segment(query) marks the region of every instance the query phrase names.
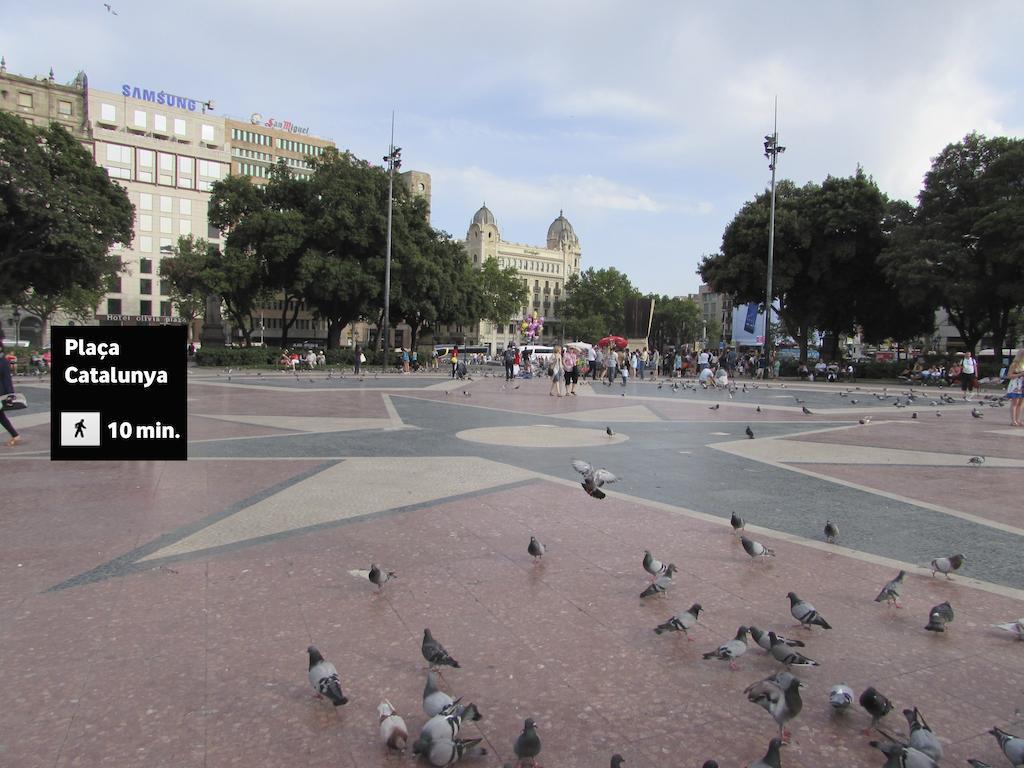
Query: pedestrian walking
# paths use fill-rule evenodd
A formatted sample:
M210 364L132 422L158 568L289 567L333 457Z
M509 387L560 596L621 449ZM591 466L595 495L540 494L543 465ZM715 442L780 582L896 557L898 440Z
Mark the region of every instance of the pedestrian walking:
M586 357L588 368L583 378L585 381L588 375L589 375L593 381L596 381L597 371L597 353L595 347L591 346L587 349Z
M459 362L459 350L456 344L452 349L450 357L451 369L451 378L454 379L456 378L458 362Z
M964 355L961 365L960 382L964 400L970 400L973 395L973 391L977 386L978 372L977 365L977 361L971 350L967 350Z
M4 354L3 342L0 340L0 400L15 393L10 363ZM21 439L19 433L11 423L4 408L0 407L0 425L8 432L11 437L5 444L9 447L13 447L19 444Z
M562 348L557 344L554 348L551 360L551 376L552 382L549 391L549 396L555 396L562 397L564 388L563 383L563 375Z
M578 381L577 362L577 354L574 348L567 347L563 353L562 358L562 362L565 390L566 395L576 396L575 388Z
M354 351L354 371L355 375L359 375L361 370L361 365L366 361L361 346L357 344Z
M1010 414L1012 426L1024 426L1024 422L1021 421L1021 411L1024 406L1024 344L1023 342L1007 369L1007 377L1009 381L1006 394L1011 404Z
M616 352L613 347L609 344L605 357L605 361L608 377L608 385L611 386L615 381L618 364L618 357Z

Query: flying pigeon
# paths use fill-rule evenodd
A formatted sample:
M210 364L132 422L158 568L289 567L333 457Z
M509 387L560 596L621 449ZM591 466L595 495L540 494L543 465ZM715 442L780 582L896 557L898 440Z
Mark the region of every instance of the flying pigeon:
M421 651L424 658L434 667L445 665L451 666L455 668L460 668L459 663L450 656L441 643L434 639L429 628L425 629L421 646Z
M903 714L907 720L910 731L909 746L925 754L937 763L943 758L943 749L939 741L924 719L917 707L911 709L904 709Z
M860 705L871 715L872 719L870 727L865 729L865 735L870 734L870 729L876 727L879 721L885 717L893 708L892 702L886 697L874 688L869 686L864 691L859 698Z
M936 572L943 572L947 577L947 579L951 578L950 573L959 569L967 558L962 554L954 554L947 557L940 557L931 561L932 576L934 577Z
M854 700L854 694L851 688L843 682L832 687L829 692L829 702L834 711L842 712L848 709Z
M775 720L779 727L780 738L784 741L789 734L785 729L785 724L799 714L803 705L799 690L802 684L796 677L790 676L784 684L776 678L768 678L750 686L745 691L749 701L757 704L766 710Z
M657 626L654 631L659 635L667 631L681 631L688 641L692 641L688 634L688 630L697 623L702 606L698 603L694 603L687 611L677 614L664 623Z
M968 464L975 466L980 466L985 463L985 457L981 456L973 456L968 460Z
M774 632L769 632L769 639L771 644L770 653L776 660L788 667L797 666L819 666L818 662L811 659L794 650L786 643L778 638Z
M708 659L715 658L729 661L730 670L736 670L735 659L742 655L746 652L748 646L746 640L748 629L746 626L740 626L737 631L735 638L731 639L720 646L715 650L703 654L703 659Z
M906 571L900 570L898 574L885 585L875 599L875 602L886 602L890 605L900 608L899 601L900 591Z
M663 595L667 592L668 587L671 585L674 574L677 570L675 564L669 564L662 575L658 576L640 595L641 598L649 597L659 593Z
M385 583L397 577L394 571L383 569L378 564L371 564L368 578L371 583L377 585L378 590L382 589Z
M440 768L453 765L464 757L486 756L488 752L486 748L479 746L483 741L482 737L470 739L449 739L443 737L431 743L427 757L431 765Z
M791 614L799 621L801 626L809 628L813 625L819 626L825 629L832 629L831 625L818 613L812 604L800 599L794 591L787 594L791 604Z
M809 410L806 406L801 406L802 410L802 412L806 415L813 415L813 412Z
M1024 641L1024 618L1021 618L1016 621L993 625L995 627L1016 635L1017 639Z
M757 541L741 536L741 541L744 551L752 558L760 558L774 557L776 552Z
M408 731L404 719L398 715L389 701L385 699L378 705L379 729L382 742L389 751L401 751L405 749L408 738Z
M777 737L771 740L769 744L768 750L763 758L750 765L749 768L781 768L780 755L780 749L783 743L781 739Z
M611 437L614 436L615 432L609 427L611 426L606 426L606 432L607 436Z
M749 425L747 425L745 431L745 433L749 439L754 439L754 434L752 430Z
M105 9L106 7L107 12L112 14L113 15L118 15L118 12L112 8L111 4L105 3L104 4Z
M668 565L653 557L649 550L645 550L642 563L644 570L648 572L652 577L652 581L658 577L663 575L667 572Z
M315 646L310 645L307 650L309 657L309 668L308 673L310 682L319 697L326 697L336 707L346 704L348 700L343 694L338 674L334 665L326 661Z
M452 709L457 700L453 700L447 693L439 689L437 685L436 675L432 670L428 670L427 675L427 680L424 688L422 704L425 714L430 718L435 716L448 709Z
M721 405L716 403L715 405L709 407L709 410L718 410L720 406Z
M541 743L536 731L536 724L532 719L527 718L524 723L524 727L521 733L517 738L514 745L514 752L521 766L524 760L529 759L532 766L536 767L536 758L539 754L541 750Z
M950 603L947 601L933 607L929 613L928 623L924 629L935 632L945 632L946 624L954 620L954 613Z
M748 628L751 636L758 645L766 651L771 651L771 640L769 636L770 633L762 630L752 625ZM805 645L802 641L786 638L779 635L775 635L777 640L791 647L804 647Z
M838 537L838 529L837 525L830 521L827 521L824 528L824 533L827 543L835 543Z
M573 468L578 472L583 475L584 479L581 484L587 494L596 499L604 499L607 495L600 489L604 484L617 482L618 478L607 470L603 468L597 469L588 463L578 459L572 459Z
M532 535L528 547L528 553L533 557L535 562L540 560L543 556L545 552L545 546Z
M981 411L976 408L972 408L971 413L972 417L980 419L984 417L984 415Z
M745 521L734 512L732 512L731 515L730 522L734 532L741 530L745 528Z
M989 733L995 736L1004 754L1013 766L1017 767L1024 765L1024 738L1014 736L996 726L991 729Z

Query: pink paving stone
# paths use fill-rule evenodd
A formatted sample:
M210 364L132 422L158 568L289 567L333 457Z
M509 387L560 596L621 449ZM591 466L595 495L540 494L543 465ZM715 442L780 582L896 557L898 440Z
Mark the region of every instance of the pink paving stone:
M189 442L200 440L209 440L242 437L252 437L274 435L297 434L294 430L281 429L263 425L257 425L221 420L215 418L196 416L188 417L188 436Z
M189 411L194 414L238 415L243 414L278 415L317 417L321 416L344 417L387 418L388 414L380 392L355 389L330 389L330 382L316 380L323 388L314 391L277 386L260 389L243 385L229 387L205 385L199 382L190 382L189 391Z

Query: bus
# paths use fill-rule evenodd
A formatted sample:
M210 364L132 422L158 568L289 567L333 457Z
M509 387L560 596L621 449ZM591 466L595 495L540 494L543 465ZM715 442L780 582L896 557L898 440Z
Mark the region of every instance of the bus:
M453 349L457 346L458 348L460 357L464 355L468 356L478 354L488 356L491 354L489 345L466 345L444 344L439 344L433 346L433 351L434 355L443 361L445 358L449 358Z

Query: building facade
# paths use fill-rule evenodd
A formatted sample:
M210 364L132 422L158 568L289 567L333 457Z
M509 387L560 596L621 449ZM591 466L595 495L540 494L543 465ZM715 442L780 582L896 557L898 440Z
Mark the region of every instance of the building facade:
M481 268L488 258L495 258L500 268L515 267L528 288L527 303L519 315L499 324L482 321L477 330L477 343L490 346L492 353L507 346L509 342L522 340L519 334L519 321L523 315L536 313L546 318L541 343L550 343L561 336L562 330L559 309L565 294L565 283L571 276L580 272L581 250L579 240L572 226L562 213L549 225L545 246L533 246L502 240L499 228L492 212L484 205L474 215L467 233L465 246L474 267Z
M716 347L732 338L732 319L733 301L731 295L715 293L709 285L701 284L698 294L689 294L688 298L694 301L701 308L704 326L704 340L708 346ZM708 338L707 328L715 323L719 323L720 335L714 338Z

